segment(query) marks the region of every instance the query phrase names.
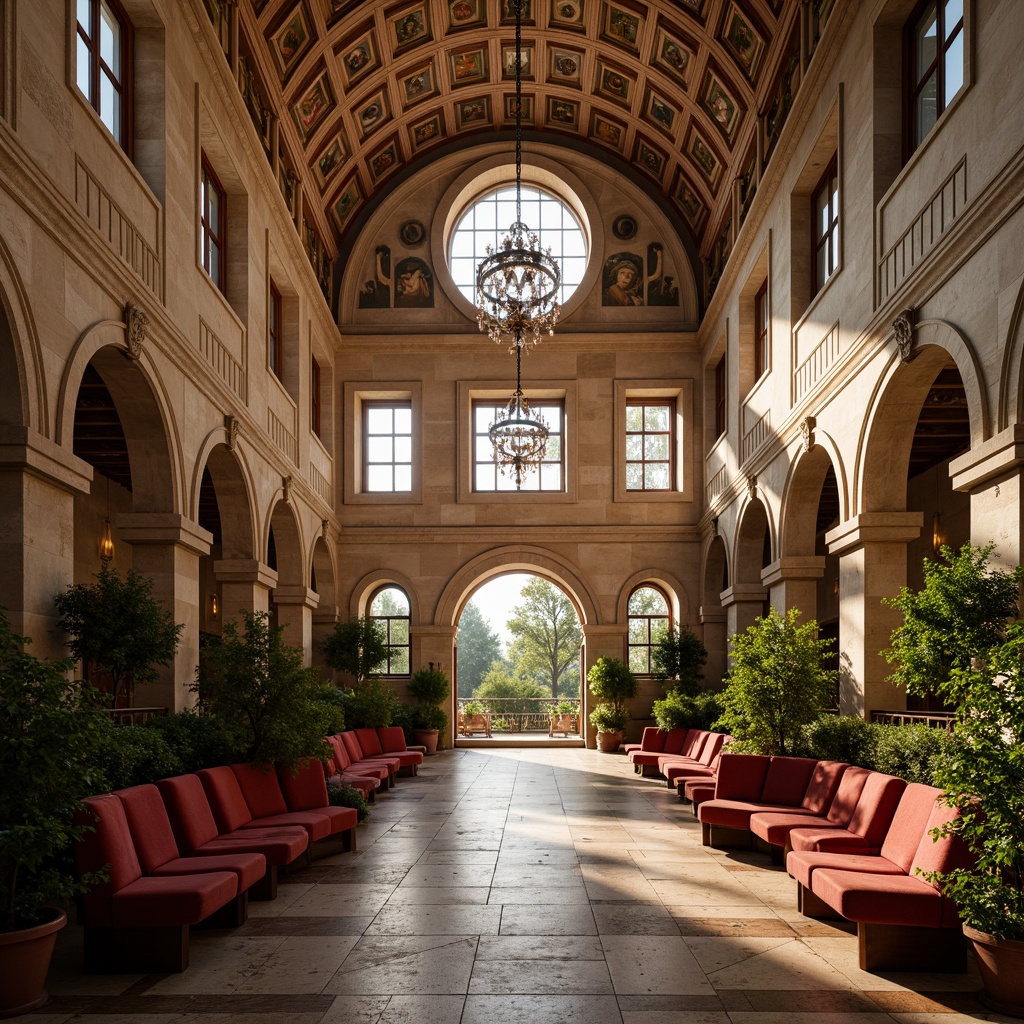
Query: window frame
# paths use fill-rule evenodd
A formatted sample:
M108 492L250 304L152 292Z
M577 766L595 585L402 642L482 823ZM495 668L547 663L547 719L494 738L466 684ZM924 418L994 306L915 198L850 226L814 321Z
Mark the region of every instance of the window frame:
M723 353L714 369L715 395L715 440L720 439L728 430L727 416L727 353Z
M842 226L840 181L838 166L838 153L834 153L810 195L811 259L811 297L812 301L838 273L842 266L841 255ZM826 231L820 233L817 222L818 200L827 190L829 194L830 220ZM830 270L819 280L818 254L822 249L826 249L832 261Z
M282 294L274 282L273 278L269 278L267 328L268 352L268 367L277 379L283 384L284 368L283 347L284 343L283 332L283 299Z
M471 457L471 485L473 493L487 495L506 495L510 493L529 494L565 494L566 482L566 452L567 424L565 399L536 397L524 392L524 396L532 409L538 406L545 409L558 408L558 431L551 430L550 415L546 419L551 433L557 433L560 439L558 464L559 468L559 487L540 487L539 482L544 474L538 473L538 488L530 487L517 490L514 481L504 475L493 462L483 462L476 458L477 441L485 435L476 431L478 409L490 408L495 418L501 416L508 402L507 398L492 398L476 397L471 401L470 410L471 437L470 441ZM486 464L493 467L495 484L493 488L479 486L478 469ZM541 465L556 465L556 460L545 457ZM509 480L509 486L498 486L501 480Z
M672 600L662 587L648 580L637 584L630 592L626 604L626 644L627 664L636 675L648 677L652 676L652 648L657 644L652 638L651 621L655 619L667 621L667 630L673 629L673 611ZM650 589L658 593L665 602L666 610L664 615L633 614L629 613L629 603L636 592L641 589ZM646 643L631 643L631 623L636 620L646 620ZM636 648L646 649L647 671L639 671L633 668L632 651Z
M964 0L960 18L953 28L952 34L946 32L944 0L919 0L904 24L902 44L905 74L904 101L904 160L909 159L933 132L942 116L969 83L969 70L967 34L970 0ZM936 40L936 54L925 70L918 69L918 31L930 6L935 6ZM920 130L917 107L917 100L934 70L935 76L935 119L928 131L919 137ZM945 97L946 57L956 39L959 39L963 80L959 89L947 102Z
M227 219L227 192L213 168L204 149L201 153L200 191L200 262L208 277L222 294L226 295ZM209 222L209 205L208 194L211 187L218 197L217 221L216 230L212 229ZM211 236L216 245L219 256L216 278L211 271L210 244Z
M388 652L385 671L381 674L389 677L402 678L411 676L411 619L412 603L404 589L393 582L386 582L373 590L366 605L366 616L372 622L382 622L384 625ZM409 610L405 615L373 615L372 610L373 604L377 597L389 590L399 591L404 597ZM395 620L405 621L406 625L406 643L391 643L391 623ZM401 649L406 651L406 663L408 667L405 671L392 671L392 649Z
M362 477L364 493L375 495L409 495L413 490L413 464L415 460L415 453L413 449L413 438L415 431L411 399L370 399L362 402L361 417L362 422L361 435L362 440L361 451ZM386 408L392 411L392 431L390 435L393 443L395 438L407 436L394 431L394 411L408 409L410 417L410 459L409 463L395 461L393 456L391 463L375 462L371 463L369 449L371 436L386 436L379 434L371 435L369 431L369 418L372 411ZM409 465L410 474L410 488L397 489L393 486L388 490L371 490L368 485L371 466L387 465L391 467L393 482L397 466Z
M74 49L76 65L74 79L76 89L120 148L131 158L133 154L134 94L134 26L128 14L117 0L88 0L90 24L87 31L77 17L77 3L74 18ZM101 11L105 6L118 25L121 74L118 80L100 54L100 31ZM116 132L105 119L101 104L101 77L106 77L120 98ZM78 63L79 41L85 46L90 58L88 72L90 95L84 94L78 85L79 73Z
M671 398L626 397L626 427L625 434L627 442L626 467L627 475L626 490L636 493L658 493L672 490L676 475L676 422L677 418L676 401ZM646 454L646 437L651 436L666 436L668 440L668 457L664 459L647 459ZM646 467L649 463L653 465L668 465L668 485L664 487L647 487ZM647 430L647 408L668 409L668 426L666 430ZM639 436L641 440L642 456L639 460L628 458L628 440L632 436ZM642 425L640 431L630 430L628 424L630 408L640 408ZM641 465L642 486L638 487L629 487L629 466Z
M322 382L321 367L315 355L311 354L310 359L310 429L315 436L321 438L321 392Z
M753 308L754 312L754 344L753 348L754 362L754 380L756 384L768 371L770 367L769 353L770 349L770 316L768 290L768 281L767 276L754 296Z
M694 382L693 378L662 378L658 379L615 379L614 384L614 420L615 440L613 478L613 501L654 503L693 501L696 475L694 465L696 433L694 429L694 410L693 406ZM627 488L627 454L626 441L627 406L641 404L674 404L670 487L665 490L632 490Z

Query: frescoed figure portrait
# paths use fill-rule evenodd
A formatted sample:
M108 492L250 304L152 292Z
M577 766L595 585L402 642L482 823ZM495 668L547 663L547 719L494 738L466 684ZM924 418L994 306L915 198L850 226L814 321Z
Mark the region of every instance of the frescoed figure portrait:
M391 249L385 245L380 245L375 249L373 276L368 278L359 293L358 302L358 308L390 308L391 302Z
M394 308L434 308L433 286L433 275L428 265L421 259L414 257L406 257L398 262L395 268L394 285Z
M607 259L604 266L602 302L603 306L644 306L644 296L643 261L637 253L620 252L614 254Z

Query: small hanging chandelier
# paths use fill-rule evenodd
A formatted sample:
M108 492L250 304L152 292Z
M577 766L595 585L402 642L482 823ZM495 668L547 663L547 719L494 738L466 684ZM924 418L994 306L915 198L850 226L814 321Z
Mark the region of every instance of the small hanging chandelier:
M494 463L503 476L515 479L517 492L521 489L522 481L528 473L539 468L546 452L549 430L540 414L530 408L521 388L521 362L522 346L516 339L515 350L517 365L516 389L504 409L505 416L489 425L489 436L493 446Z
M522 146L522 78L521 50L522 0L511 0L516 16L515 61L516 219L497 248L487 247L485 258L478 265L476 278L478 327L499 345L506 339L518 350L525 344L538 344L543 333L552 334L559 315L560 268L548 250L541 250L538 237L522 220L521 198Z

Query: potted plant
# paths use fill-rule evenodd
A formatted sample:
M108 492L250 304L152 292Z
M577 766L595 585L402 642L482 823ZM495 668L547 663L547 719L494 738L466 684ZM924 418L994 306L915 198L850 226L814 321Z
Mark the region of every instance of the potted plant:
M968 939L972 941L985 990L983 1001L996 1011L1024 1018L1024 660L1024 622L1019 620L1018 597L1024 571L1020 566L1007 573L987 567L991 547L965 546L958 551L941 548L941 561L925 560L923 590L915 595L905 589L894 602L905 614L904 625L893 634L894 656L900 659L899 679L911 693L935 692L954 712L953 753L936 760L935 782L960 813L942 832L961 837L973 856L973 865L930 878L956 903Z
M636 677L621 660L602 656L589 670L587 680L591 694L601 702L590 713L590 723L597 731L597 748L604 752L613 752L618 750L624 730L630 721L631 715L625 702L637 696L638 684Z
M41 661L23 649L30 639L17 635L0 608L0 866L0 1018L29 1012L46 1002L45 979L57 933L67 920L61 905L84 890L92 878L77 879L71 860L72 845L83 829L74 825L74 817L84 798L106 788L95 767L96 753L103 740L105 716L94 689L69 678L74 661Z
M551 718L549 736L556 732L561 732L566 735L570 732L575 731L574 714L574 706L572 702L567 700L562 700L550 707Z
M411 676L409 691L418 702L414 718L414 734L418 743L426 747L428 754L435 753L438 746L441 731L447 727L448 717L441 705L449 699L451 686L447 676L430 661L428 668L421 668Z

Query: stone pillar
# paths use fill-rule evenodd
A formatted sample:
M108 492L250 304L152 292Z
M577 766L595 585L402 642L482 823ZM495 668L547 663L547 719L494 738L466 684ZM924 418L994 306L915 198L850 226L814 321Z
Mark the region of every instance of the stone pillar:
M722 605L726 613L726 629L729 640L737 633L745 632L748 627L754 624L755 620L763 614L764 606L768 593L763 585L751 583L737 583L721 592ZM727 662L731 667L731 653Z
M825 539L831 553L839 555L840 607L840 713L869 718L871 710L900 710L906 707L906 694L886 680L892 670L881 652L889 647L892 631L901 624L900 612L882 604L883 598L896 596L907 579L906 544L919 536L923 520L922 512L902 511L866 513L856 516L827 533Z
M288 646L301 648L303 652L303 664L307 666L312 664L312 615L318 604L318 594L301 584L288 586L276 586L273 591L273 600L277 610L278 625L283 628L282 641Z
M764 569L761 575L763 584L768 588L771 605L783 617L791 608L800 609L802 622L817 618L817 582L824 574L826 559L822 556L784 556Z
M950 473L953 489L970 493L971 542L977 546L996 545L991 557L992 565L1008 570L1021 563L1024 553L1024 520L1020 514L1024 505L1024 424L1015 424L951 462Z
M312 623L311 629L312 637L311 664L318 668L323 679L328 680L333 679L333 670L325 663L321 650L323 644L332 631L338 620L338 609L336 605L318 605L311 613Z
M199 660L200 597L199 592L199 557L209 554L212 534L187 518L175 513L122 513L117 516L116 523L121 539L132 545L133 568L154 580L153 596L171 611L175 622L184 625L173 662L160 670L160 678L155 683L137 686L133 703L139 707L166 707L172 713L194 704L195 696L190 690Z
M450 679L449 699L444 709L448 717L448 731L439 735L439 748L453 746L457 723L456 699L457 681L454 657L456 626L421 625L410 627L410 666L412 673L429 666L430 661ZM400 700L410 704L412 700L407 692L398 694Z
M29 651L37 657L62 658L68 655L64 636L56 630L57 615L53 603L54 597L74 582L74 496L90 492L93 471L90 465L29 428L0 424L0 600L15 631L34 640Z
M596 730L590 725L589 714L595 704L586 683L587 675L591 667L603 656L615 658L625 662L627 659L628 647L627 643L628 635L626 624L598 625L582 625L583 642L581 666L582 696L580 730L588 748L596 749ZM633 742L632 738L627 730L628 741Z
M703 642L708 655L705 671L705 684L712 689L720 689L727 670L727 612L722 606L700 606L700 620L703 625Z
M221 609L222 623L238 618L241 612L252 614L258 612L269 612L270 591L277 585L278 574L268 566L254 559L215 560L214 572L221 589Z

